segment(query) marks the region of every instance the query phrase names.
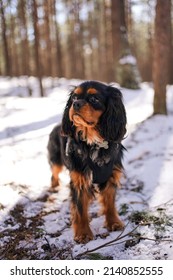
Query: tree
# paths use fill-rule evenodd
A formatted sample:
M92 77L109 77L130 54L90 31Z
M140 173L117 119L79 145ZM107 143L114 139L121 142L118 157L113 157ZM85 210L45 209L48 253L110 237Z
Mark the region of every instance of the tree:
M137 69L137 65L136 58L132 55L130 47L128 40L128 36L125 12L125 0L113 0L111 1L112 9L112 32L113 50L114 58L115 76L116 80L121 86L135 89L139 87L139 74Z
M153 58L153 71L154 93L154 114L167 114L166 99L166 87L169 80L170 71L171 39L171 0L157 0L156 6L155 29L154 41Z
M152 82L152 66L153 58L152 51L153 45L154 23L155 9L155 5L153 0L142 0L140 1L126 0L127 14L128 36L129 41L132 52L135 55L142 80Z
M53 46L52 45L55 55L54 54L54 59L55 63L52 66L56 67L55 68L55 76L62 77L64 75L64 71L62 57L63 56L62 52L60 36L60 30L57 18L58 18L58 15L56 7L56 0L53 0L52 9L52 15L54 19L53 21L54 25L54 29L52 30L55 30L55 38Z
M7 27L6 23L5 12L4 1L0 0L0 12L1 20L2 36L3 47L5 62L5 75L11 75L10 61L9 50L8 42L7 37Z
M52 55L52 47L50 35L50 17L52 16L51 13L51 8L52 0L48 0L43 2L44 14L44 19L43 17L44 23L43 27L44 32L43 36L45 43L46 46L44 51L45 61L44 74L48 76L52 76L53 72L52 71L52 63L51 59ZM43 65L43 62L42 63Z
M23 53L20 58L19 55L20 52L19 47L19 40L20 42L19 30L17 22L17 18L12 12L12 8L10 10L10 16L8 21L7 21L10 28L9 29L9 33L7 37L8 39L9 52L10 58L10 68L11 76L19 76L22 74L20 61L24 60L23 59ZM10 7L12 7L12 1L10 0L9 1Z
M22 75L30 75L29 66L30 57L29 48L28 38L27 31L27 22L26 13L27 9L26 0L18 0L18 15L19 23L20 29L19 27L21 41L21 45L20 49L21 57L22 71Z
M44 95L44 92L42 82L42 76L41 63L40 54L39 37L38 19L38 15L37 6L36 0L32 0L32 16L33 20L34 34L34 38L35 56L36 73L36 77L37 75L39 81L40 93L41 97L45 96Z

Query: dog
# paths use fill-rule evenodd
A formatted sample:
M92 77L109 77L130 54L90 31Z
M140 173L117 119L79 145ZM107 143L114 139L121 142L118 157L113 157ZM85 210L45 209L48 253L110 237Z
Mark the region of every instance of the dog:
M69 169L70 179L71 201L71 209L72 225L74 232L74 240L79 243L85 243L93 239L93 234L89 226L88 205L97 191L102 206L105 217L105 225L109 231L121 230L124 226L118 215L115 205L116 188L120 185L120 179L124 169L122 164L123 154L125 149L121 143L126 133L126 112L124 107L120 90L112 86L96 81L86 81L73 89L70 94L62 118L62 124L55 127L50 134L48 144L48 157L52 173L51 184L53 188L59 185L59 175L64 165Z

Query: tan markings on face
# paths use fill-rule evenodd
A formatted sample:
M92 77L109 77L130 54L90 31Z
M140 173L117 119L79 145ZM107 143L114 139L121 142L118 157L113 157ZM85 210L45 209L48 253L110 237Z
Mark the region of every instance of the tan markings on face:
M87 91L88 94L97 94L99 92L94 88L89 88Z
M74 91L75 94L82 94L83 91L81 87L77 87Z
M74 122L74 124L78 126L80 124L81 124L87 127L93 127L98 123L99 119L103 112L100 110L96 110L91 106L89 104L85 104L85 105L81 107L79 111L77 113L73 108L73 104L71 107L69 111L69 114L70 120Z
M77 113L73 108L73 104L71 107L69 111L69 117L76 127L76 133L78 134L79 130L81 133L81 138L87 142L89 144L90 144L103 141L103 139L99 133L96 127L97 123L98 123L99 119L103 112L98 110L96 110L88 104L83 105L81 108Z

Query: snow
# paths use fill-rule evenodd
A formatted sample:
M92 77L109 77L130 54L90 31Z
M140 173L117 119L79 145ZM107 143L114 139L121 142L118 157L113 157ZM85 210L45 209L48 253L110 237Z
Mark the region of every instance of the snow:
M173 231L172 224L173 202L173 174L172 170L173 156L173 86L168 86L167 91L168 116L159 115L151 117L153 110L152 104L153 100L153 90L150 84L142 83L140 90L121 89L127 113L128 125L128 132L123 144L127 149L124 161L125 175L122 179L122 186L117 195L117 207L126 226L124 232L109 232L103 227L104 217L97 214L101 208L95 200L90 207L89 212L92 219L90 224L95 238L86 244L76 244L73 240L73 234L70 224L70 202L68 185L69 181L68 171L64 169L61 175L61 187L53 193L49 188L51 172L47 160L47 152L46 148L49 134L54 125L61 122L62 113L67 100L68 94L72 87L80 83L80 80L55 79L49 78L44 79L44 84L46 95L45 99L38 96L38 83L36 79L26 77L14 78L0 77L0 166L0 259L17 258L30 258L30 254L38 259L68 259L85 257L80 254L93 249L114 239L114 242L97 250L102 255L106 258L110 257L114 259L173 259ZM136 211L146 211L155 217L159 217L163 221L162 225L150 221L144 225L138 225L132 236L127 234L137 226L129 217ZM132 246L127 246L129 238L135 241L138 233L142 238ZM28 97L28 85L32 90L34 98ZM24 251L23 255L18 254L21 247ZM13 246L11 252L8 246ZM117 236L122 237L116 241Z
M126 64L136 65L137 63L136 58L134 56L130 55L125 55L127 56L123 56L119 61L119 63L123 65Z

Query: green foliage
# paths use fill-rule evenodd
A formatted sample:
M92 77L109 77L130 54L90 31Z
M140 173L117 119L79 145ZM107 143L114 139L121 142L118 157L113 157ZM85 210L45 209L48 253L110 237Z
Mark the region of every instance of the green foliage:
M137 73L136 65L133 65L128 63L126 64L118 64L117 69L117 82L123 87L131 89L139 89L139 81Z
M119 211L119 215L126 215L128 212L129 208L128 204L125 203L121 205Z
M172 226L173 224L172 217L168 216L166 213L166 209L164 208L158 208L156 212L153 213L149 211L136 211L132 212L129 218L130 221L136 223L134 224L139 224L145 226L154 226L155 234L156 238L157 237L161 236L168 226Z
M113 259L109 256L107 257L102 255L101 253L88 253L90 254L86 254L84 258L90 260L108 260Z

